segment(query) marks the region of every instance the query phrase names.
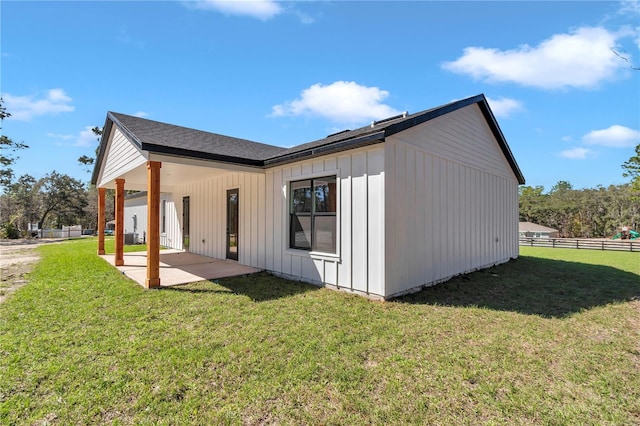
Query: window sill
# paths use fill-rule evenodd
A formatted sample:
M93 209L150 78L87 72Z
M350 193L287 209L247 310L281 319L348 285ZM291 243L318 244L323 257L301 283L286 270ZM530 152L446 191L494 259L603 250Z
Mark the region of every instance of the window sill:
M285 249L284 254L297 256L300 257L305 257L322 260L327 260L335 262L341 262L341 257L337 254L318 252L303 250L294 249L288 248L290 249Z

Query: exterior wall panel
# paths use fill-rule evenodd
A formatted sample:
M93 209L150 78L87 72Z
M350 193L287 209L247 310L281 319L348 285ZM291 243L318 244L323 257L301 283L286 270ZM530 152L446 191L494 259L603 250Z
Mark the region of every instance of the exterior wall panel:
M390 137L385 141L387 199L385 205L386 297L401 294L424 285L437 283L456 275L506 261L518 255L517 234L518 216L518 182L477 107L473 105Z
M335 156L320 157L307 162L301 162L266 170L265 180L267 184L266 197L272 201L266 203L267 207L266 217L272 217L273 231L266 232L266 256L265 263L270 271L289 278L317 284L323 283L347 290L377 296L384 296L384 205L385 201L384 184L384 147L378 146L354 150ZM337 174L338 191L337 220L337 254L313 253L301 250L289 249L288 231L289 221L288 188L289 181Z
M352 282L351 278L352 274L351 263L344 260L352 258L352 249L351 238L347 238L352 234L352 217L351 213L352 201L351 155L341 155L338 159L338 168L340 171L340 175L339 179L340 183L341 202L339 206L340 212L339 228L340 240L340 253L342 260L337 263L338 275L336 284L339 288L352 289Z
M111 140L109 144L104 163L102 178L98 185L100 187L143 164L147 161L140 151L131 143L121 131L116 127Z
M232 172L208 178L200 182L178 186L171 195L172 201L168 202L167 231L161 238L161 244L171 248L183 250L182 228L183 224L182 199L186 196L190 197L190 252L220 259L226 259L226 225L227 221L226 200L228 189L239 188L239 263L263 269L266 261L265 246L266 237L265 204L260 201L265 187L259 183L264 182L264 175L239 172Z
M124 233L133 233L135 232L140 234L140 238L142 238L143 232L147 232L147 209L146 196L144 197L139 197L128 199L125 196L125 209L126 213L124 216ZM134 215L136 218L134 225Z

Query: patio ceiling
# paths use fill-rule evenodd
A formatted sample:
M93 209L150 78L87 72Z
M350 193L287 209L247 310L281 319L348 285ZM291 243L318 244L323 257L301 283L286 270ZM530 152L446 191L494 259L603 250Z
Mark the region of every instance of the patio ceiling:
M176 186L204 180L216 176L235 171L264 174L264 170L260 168L240 165L170 156L148 153L147 158L151 161L157 161L163 163L160 172L160 192L172 192ZM119 177L125 179L125 189L143 191L147 190L147 167L145 163L123 173ZM115 189L115 180L111 180L101 186L111 189Z

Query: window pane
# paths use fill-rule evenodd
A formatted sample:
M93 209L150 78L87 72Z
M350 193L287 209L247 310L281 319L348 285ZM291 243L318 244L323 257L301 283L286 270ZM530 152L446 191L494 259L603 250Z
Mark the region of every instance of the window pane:
M332 215L328 216L314 216L314 250L329 253L336 253L336 216Z
M290 218L290 247L294 248L311 249L311 216L299 216L291 213Z
M291 213L311 212L312 201L311 182L310 180L291 182Z
M315 208L315 212L336 212L336 178L330 178L314 179Z

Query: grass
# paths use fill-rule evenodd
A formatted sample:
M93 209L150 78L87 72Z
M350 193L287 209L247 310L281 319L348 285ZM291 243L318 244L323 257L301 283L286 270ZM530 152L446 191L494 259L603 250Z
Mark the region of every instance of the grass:
M640 262L637 254L523 247L519 260L454 280L392 302L376 303L359 297L283 280L264 274L151 291L142 289L95 256L95 241L78 241L41 247L42 259L31 275L31 281L0 306L0 424L564 424L640 424Z

